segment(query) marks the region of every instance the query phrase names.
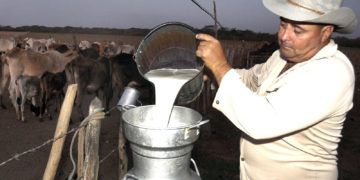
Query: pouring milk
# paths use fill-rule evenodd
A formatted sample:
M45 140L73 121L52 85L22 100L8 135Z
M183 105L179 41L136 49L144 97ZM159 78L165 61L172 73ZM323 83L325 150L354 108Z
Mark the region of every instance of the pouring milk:
M166 127L170 124L169 120L173 105L178 94L183 85L193 78L199 73L199 69L175 69L166 68L162 69L155 69L150 71L145 74L145 77L154 84L155 88L155 109L156 119L153 119L153 123L158 127Z

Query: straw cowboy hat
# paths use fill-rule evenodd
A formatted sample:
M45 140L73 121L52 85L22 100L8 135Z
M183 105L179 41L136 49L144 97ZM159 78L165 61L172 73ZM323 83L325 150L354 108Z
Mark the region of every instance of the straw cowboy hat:
M342 0L263 0L264 6L272 12L282 17L295 21L326 24L331 24L335 25L335 31L341 33L350 33L354 31L356 27L358 22L355 14L350 8L346 7L340 7L342 3Z

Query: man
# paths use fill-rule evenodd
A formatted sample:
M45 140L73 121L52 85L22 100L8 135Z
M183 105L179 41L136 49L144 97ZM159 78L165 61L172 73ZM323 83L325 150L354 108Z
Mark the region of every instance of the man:
M280 16L280 24L278 34L278 42L280 46L264 64L259 64L248 70L242 69L234 69L228 64L219 41L211 36L204 34L197 34L196 38L201 41L196 52L197 56L201 57L205 64L213 73L219 85L213 104L215 108L219 110L237 127L244 133L240 141L240 179L247 179L262 180L277 179L281 180L288 179L319 179L328 180L337 179L337 149L346 115L353 105L352 101L354 89L354 69L346 56L337 50L337 46L331 38L333 31L341 33L351 33L357 25L357 20L352 10L345 7L340 7L342 0L262 0L265 7L274 13Z

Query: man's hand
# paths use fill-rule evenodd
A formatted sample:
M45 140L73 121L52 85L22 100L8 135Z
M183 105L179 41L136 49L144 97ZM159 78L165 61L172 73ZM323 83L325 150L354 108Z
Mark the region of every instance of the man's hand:
M228 63L224 54L223 49L220 42L215 38L209 35L205 34L196 34L196 39L200 40L200 42L198 47L196 51L196 55L201 58L204 62L205 66L209 68L213 73L219 85L222 78L231 68L231 67Z

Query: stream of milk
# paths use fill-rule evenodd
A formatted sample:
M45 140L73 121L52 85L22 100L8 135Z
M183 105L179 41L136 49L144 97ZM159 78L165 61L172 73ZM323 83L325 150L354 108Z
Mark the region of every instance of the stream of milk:
M179 92L183 85L196 76L200 71L196 69L165 69L155 69L150 71L145 74L145 77L154 84L155 88L155 109L153 113L155 113L152 123L158 127L168 127L170 115L172 111L174 103Z

